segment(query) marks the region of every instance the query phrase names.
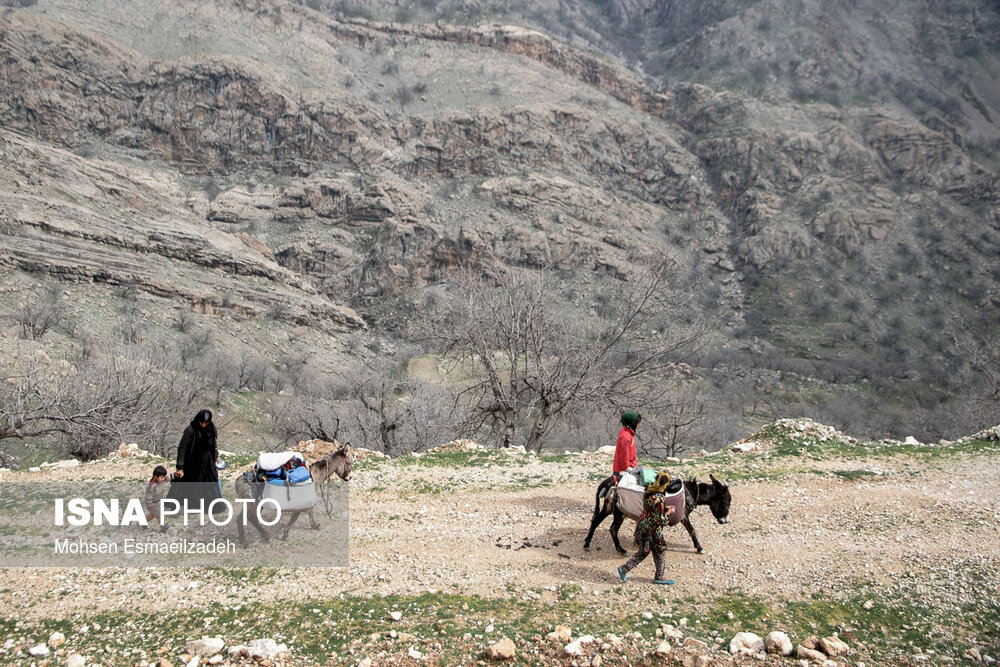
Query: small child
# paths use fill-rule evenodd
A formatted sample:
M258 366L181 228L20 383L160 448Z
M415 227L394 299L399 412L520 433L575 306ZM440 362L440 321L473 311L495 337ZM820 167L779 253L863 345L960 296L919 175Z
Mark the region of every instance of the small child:
M147 484L145 496L146 518L147 522L155 518L160 527L160 532L165 532L170 526L161 520L160 516L161 506L161 501L166 497L169 490L169 482L173 479L174 475L169 475L167 470L163 465L159 465L154 468L151 480Z

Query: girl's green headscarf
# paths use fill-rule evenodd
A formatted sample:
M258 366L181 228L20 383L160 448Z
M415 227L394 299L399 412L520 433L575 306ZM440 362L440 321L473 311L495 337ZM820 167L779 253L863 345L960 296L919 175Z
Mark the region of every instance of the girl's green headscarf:
M631 411L622 414L621 420L621 424L635 430L642 419L641 415L637 412Z

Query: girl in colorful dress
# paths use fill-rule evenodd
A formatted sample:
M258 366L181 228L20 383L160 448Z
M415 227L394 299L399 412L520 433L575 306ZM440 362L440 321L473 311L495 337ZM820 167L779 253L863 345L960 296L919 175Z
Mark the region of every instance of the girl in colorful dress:
M655 572L653 583L663 585L674 584L673 580L664 579L664 554L666 543L662 533L663 526L674 513L674 508L665 503L664 493L671 481L670 475L665 471L661 471L654 482L647 487L644 496L644 508L636 527L635 540L638 551L622 566L618 567L617 572L623 582L627 580L627 573L638 565L652 552L655 566Z

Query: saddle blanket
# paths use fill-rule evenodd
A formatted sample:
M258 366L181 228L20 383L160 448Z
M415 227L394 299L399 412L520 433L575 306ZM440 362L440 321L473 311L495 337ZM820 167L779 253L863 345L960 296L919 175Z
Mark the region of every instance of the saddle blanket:
M617 492L617 508L630 519L638 522L643 510L644 491L625 488L619 486ZM685 494L683 485L680 490L672 494L664 494L665 503L675 509L674 515L668 521L668 526L673 526L683 521L685 517Z

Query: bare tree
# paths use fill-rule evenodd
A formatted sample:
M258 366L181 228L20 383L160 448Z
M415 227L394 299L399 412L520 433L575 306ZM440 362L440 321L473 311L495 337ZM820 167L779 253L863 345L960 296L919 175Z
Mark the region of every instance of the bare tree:
M470 435L485 427L499 436L502 447L512 446L520 421L527 430L526 448L540 451L543 439L560 417L582 405L600 405L611 409L640 406L666 391L661 377L684 353L691 352L704 332L698 328L667 330L664 326L675 303L668 292L675 267L667 260L648 267L639 267L632 279L615 284L602 306L602 315L578 317L558 296L559 291L548 273L535 274L509 267L499 269L489 280L466 271L457 277L445 318L428 337L441 343L444 353L456 359L455 370L473 375L459 396L469 408L461 428Z
M446 388L410 375L407 370L408 351L401 351L394 356L372 359L345 375L337 393L346 400L346 404L354 418L353 428L347 430L352 442L395 456L439 444L454 431L451 417L454 398Z
M331 400L307 396L278 396L270 397L265 406L272 433L280 437L286 446L301 440L319 439L328 442L336 441L340 431L341 420L337 406Z
M107 350L80 363L73 373L57 374L53 367L22 354L0 372L0 441L8 439L31 440L53 436L58 437L66 453L80 459L89 460L104 455L124 440L137 439L161 451L183 405L183 379L164 369L148 353L132 346Z

